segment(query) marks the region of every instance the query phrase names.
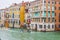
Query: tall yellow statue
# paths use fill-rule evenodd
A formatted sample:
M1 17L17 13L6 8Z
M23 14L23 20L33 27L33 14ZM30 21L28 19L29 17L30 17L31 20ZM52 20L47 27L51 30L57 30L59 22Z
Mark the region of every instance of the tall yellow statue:
M21 7L20 8L20 27L23 27L25 18L25 4L23 0Z

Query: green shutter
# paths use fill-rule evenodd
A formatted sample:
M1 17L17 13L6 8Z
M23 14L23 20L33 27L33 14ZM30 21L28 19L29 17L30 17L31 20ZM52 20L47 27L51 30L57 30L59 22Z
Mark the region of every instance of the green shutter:
M50 11L48 11L48 17L50 17Z
M45 18L46 16L46 12L45 10L43 15L44 15Z
M52 15L54 18L54 11L52 11Z
M39 12L35 12L35 15L33 16L39 16Z

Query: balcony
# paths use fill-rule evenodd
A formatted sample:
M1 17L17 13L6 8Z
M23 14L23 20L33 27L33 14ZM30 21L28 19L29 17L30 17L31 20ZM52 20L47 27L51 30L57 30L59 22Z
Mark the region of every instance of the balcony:
M33 16L30 18L40 18L40 16Z
M35 12L32 17L33 18L40 18L40 13L39 12Z
M37 8L35 10L34 8L32 12L39 12L41 10Z

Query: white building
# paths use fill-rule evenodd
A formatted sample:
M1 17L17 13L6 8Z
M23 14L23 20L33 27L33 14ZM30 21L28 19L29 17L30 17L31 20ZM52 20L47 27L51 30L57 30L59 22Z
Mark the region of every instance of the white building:
M46 1L48 0L36 0L30 3L29 11L30 9L29 13L32 15L31 18L32 22L31 20L31 29L35 30L35 29L39 31L54 31L55 30L55 26L54 13L54 5L53 7L54 3L54 0L53 1L51 0ZM51 7L51 5L52 5L52 6Z
M0 9L0 27L4 27L4 18L5 20L4 14L4 12L5 14L4 9Z

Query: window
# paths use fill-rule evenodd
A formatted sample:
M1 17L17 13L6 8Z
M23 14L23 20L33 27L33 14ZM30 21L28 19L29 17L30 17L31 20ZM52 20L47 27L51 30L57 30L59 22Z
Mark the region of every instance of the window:
M34 18L36 19L36 22L38 22L38 19Z
M39 28L42 28L42 25L39 25Z
M7 12L6 17L7 18L9 18L9 14Z
M52 28L54 28L54 25L52 25Z
M39 12L35 12L35 15L33 16L38 17L39 16Z
M28 5L27 3L26 5Z
M42 11L41 12L42 14Z
M50 3L50 1L47 2Z
M60 17L60 12L59 14L59 19Z
M32 28L34 25L35 24L31 24Z
M55 9L56 11L56 6Z
M37 24L35 24L36 29L37 28Z
M45 10L43 16L46 17L46 12Z
M60 23L60 18L59 21Z
M25 9L26 13L28 13L28 9Z
M19 21L16 21L16 25L18 22Z
M18 26L19 24L19 19L18 21Z
M56 2L55 3L56 5Z
M56 28L56 23L55 26Z
M19 9L20 11L20 8Z
M59 23L59 27L60 29L60 25Z
M50 17L50 11L48 11L48 17Z
M60 6L59 9L60 11Z
M50 29L50 25L48 25L48 29Z
M15 24L15 21L12 22Z
M50 22L50 18L48 18L48 22Z
M46 29L46 25L44 25L45 30Z
M55 15L56 17L56 12Z
M46 1L43 2L46 3Z
M35 22L40 22L40 18L36 18L37 21Z
M46 22L46 18L44 18L44 22Z
M10 22L13 23L12 19Z
M45 22L46 22L46 18L42 18L42 21Z
M55 21L56 23L56 20Z
M11 15L8 16L11 18Z
M53 23L55 21L53 17L52 20Z
M54 17L54 11L52 11L52 17Z
M12 15L12 18L14 18L14 12Z
M54 4L54 2L51 3Z

